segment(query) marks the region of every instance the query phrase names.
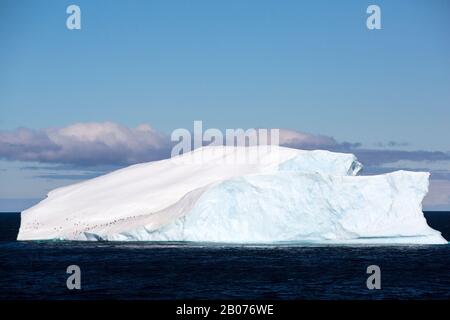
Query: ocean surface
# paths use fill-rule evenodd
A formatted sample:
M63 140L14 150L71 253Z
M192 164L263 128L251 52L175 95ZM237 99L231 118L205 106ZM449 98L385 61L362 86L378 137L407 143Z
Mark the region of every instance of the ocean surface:
M0 300L47 299L359 299L450 299L450 245L416 246L405 245L399 246L233 246L177 243L154 243L60 242L56 241L26 242L15 241L20 223L20 215L16 213L0 213ZM441 231L446 239L450 239L450 212L429 212L425 214L430 226ZM381 269L381 290L369 290L366 286L366 268L370 265L378 265ZM66 268L70 265L78 265L81 269L81 290L68 290L66 286L67 275Z

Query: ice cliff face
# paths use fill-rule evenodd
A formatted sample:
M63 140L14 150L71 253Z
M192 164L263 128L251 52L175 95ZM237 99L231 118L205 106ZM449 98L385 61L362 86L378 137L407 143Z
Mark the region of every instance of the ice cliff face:
M52 191L41 203L23 212L18 240L56 239L78 240L159 241L192 241L246 243L302 242L313 243L417 243L432 244L447 243L439 233L428 226L421 210L421 202L428 189L428 174L402 171L376 176L356 176L362 167L354 155L319 151L306 151L272 146L265 149L260 147L207 147L172 159L136 165L90 180Z

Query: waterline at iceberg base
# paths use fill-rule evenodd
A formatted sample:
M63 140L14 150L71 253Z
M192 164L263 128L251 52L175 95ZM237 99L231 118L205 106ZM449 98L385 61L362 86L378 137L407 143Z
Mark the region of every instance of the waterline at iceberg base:
M423 215L421 202L428 191L429 173L400 171L374 176L358 176L362 166L354 155L320 150L308 151L272 146L268 148L252 147L216 147L201 148L189 153L170 159L134 165L93 179L51 191L46 199L22 213L18 240L43 240L48 239L71 240L144 241L184 241L238 243L286 243L365 244L448 244L439 232L429 227ZM236 161L236 155L244 151L252 161Z

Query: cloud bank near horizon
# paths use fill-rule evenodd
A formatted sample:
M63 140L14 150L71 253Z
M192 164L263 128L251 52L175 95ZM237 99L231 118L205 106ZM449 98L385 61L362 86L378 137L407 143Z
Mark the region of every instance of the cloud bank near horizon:
M81 167L104 165L120 166L168 158L173 144L170 140L169 135L157 131L147 124L142 124L134 128L130 128L113 122L107 122L77 123L61 128L50 128L38 130L23 128L7 131L0 131L0 158L5 160L74 165ZM308 133L282 128L280 132L280 145L293 148L304 149L324 149L333 151L354 152L362 162L369 166L376 166L401 160L424 161L439 161L450 160L450 154L443 152L389 150L381 149L367 149L361 148L361 143L339 142L333 137Z
M80 180L110 171L114 169L132 164L168 158L170 154L173 143L168 135L157 131L147 124L142 124L134 128L130 128L113 122L93 123L76 123L65 127L36 130L27 128L20 128L8 131L0 131L0 159L11 161L36 162L41 163L48 172L36 175L35 178L42 179ZM333 151L354 153L365 166L364 174L378 174L400 169L431 171L432 177L430 193L423 203L429 208L450 208L450 169L448 165L450 161L450 154L445 152L427 151L409 151L386 149L364 149L359 143L341 142L330 136L313 134L287 129L280 129L280 145L293 148L304 149L324 149ZM97 167L104 167L98 171L70 174L70 170L88 170ZM60 167L67 171L58 173ZM389 146L394 146L393 141Z

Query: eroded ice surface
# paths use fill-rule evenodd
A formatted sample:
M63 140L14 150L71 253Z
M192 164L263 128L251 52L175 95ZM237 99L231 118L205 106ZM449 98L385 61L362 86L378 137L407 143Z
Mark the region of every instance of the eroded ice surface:
M428 226L422 212L421 203L428 190L428 173L400 171L379 176L356 176L362 167L354 155L321 151L308 151L272 146L266 149L259 147L206 147L173 159L134 165L97 178L51 191L46 199L23 213L18 240L54 239L78 240L161 241L192 241L246 243L302 242L315 243L413 243L434 244L447 243L438 232ZM246 158L242 160L242 151Z

